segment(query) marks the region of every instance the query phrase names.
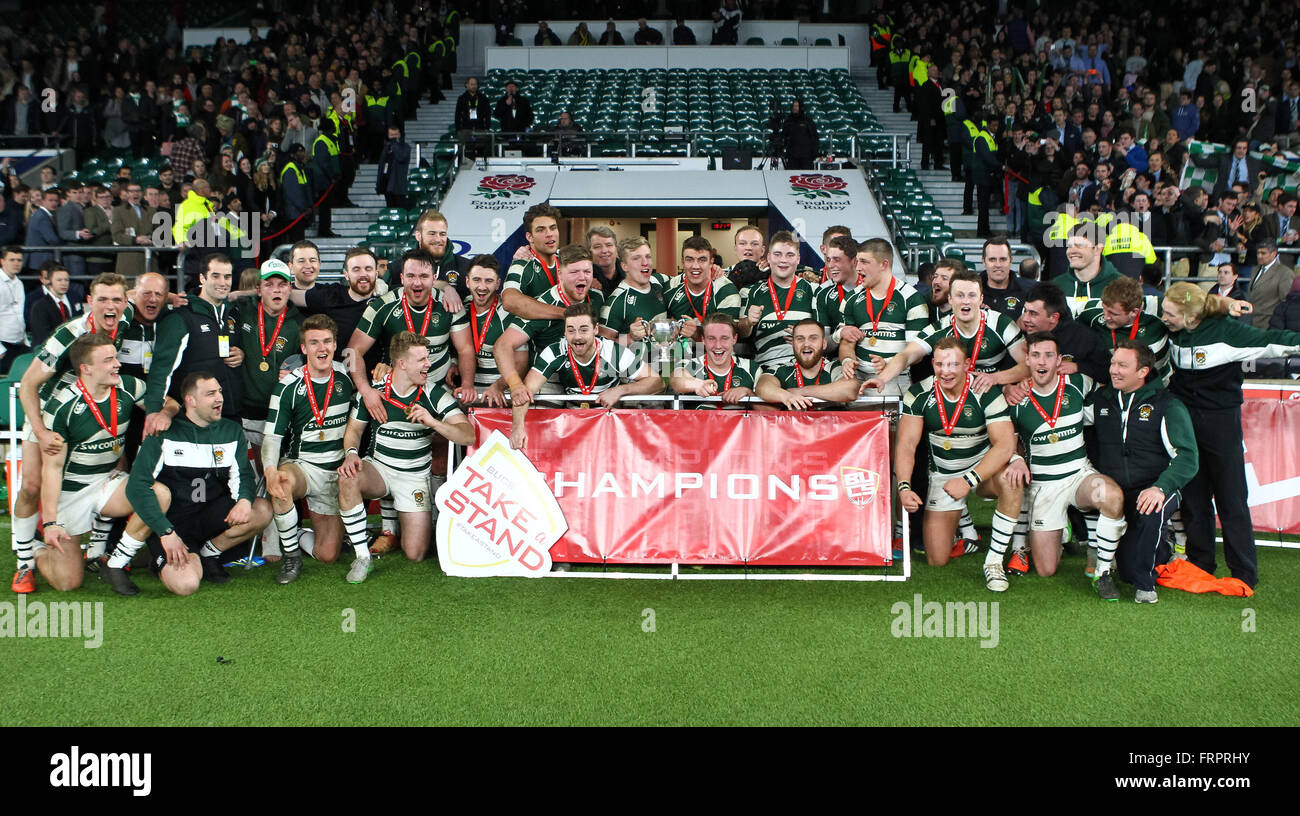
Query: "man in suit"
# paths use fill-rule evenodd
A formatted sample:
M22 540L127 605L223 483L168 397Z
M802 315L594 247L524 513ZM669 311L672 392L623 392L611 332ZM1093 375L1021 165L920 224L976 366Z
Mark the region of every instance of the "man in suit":
M1229 154L1218 154L1208 157L1194 158L1193 163L1198 167L1218 170L1218 178L1213 192L1217 194L1226 190L1231 191L1233 183L1246 183L1251 190L1256 185L1260 172L1266 172L1264 166L1256 159L1249 157L1249 141L1244 138L1235 140Z
M1256 328L1267 329L1274 310L1286 299L1295 278L1295 271L1280 262L1276 246L1263 243L1256 246L1256 257L1258 264L1251 278L1248 291L1249 300L1254 307L1251 322Z
M1295 194L1284 193L1279 197L1276 210L1272 213L1265 215L1250 235L1252 243L1256 246L1264 244L1276 247L1296 247L1300 238L1297 233L1300 229L1300 222L1294 218L1297 207L1297 198Z
M939 68L930 62L927 67L928 79L916 92L917 124L917 137L923 144L921 164L922 169L928 169L933 158L933 166L936 171L944 170L944 146L947 130L942 109L942 91L939 81Z
M85 208L89 200L89 191L85 184L74 182L69 185L67 201L57 210L55 222L60 243L65 245L84 244L91 240L93 234L86 228L85 217ZM65 257L65 263L70 273L79 277L86 276L86 261L84 255L68 253Z
M106 187L96 186L92 189L90 205L84 211L86 229L91 233L90 244L94 246L113 246L112 227L112 192ZM88 274L92 276L113 271L115 261L111 255L90 255L86 257Z
M68 297L69 281L69 274L67 269L56 262L50 262L47 269L42 269L42 280L46 282L31 305L27 324L31 335L33 348L41 348L45 341L59 325L82 314L84 304L73 301Z
M114 243L120 246L144 246L152 243L153 218L156 211L157 189L150 187L144 196L152 199L153 204L142 200L142 189L140 184L133 182L127 186L122 204L114 209L112 221L112 234ZM146 271L143 253L117 253L115 272L133 280ZM152 257L148 271L158 272L157 257Z
M55 213L59 209L61 194L59 188L55 187L43 191L40 196L40 204L33 212L28 222L25 239L26 246L31 247L58 246L59 240L55 224ZM29 252L26 259L27 269L33 271L40 270L45 263L53 260L53 254L48 252Z

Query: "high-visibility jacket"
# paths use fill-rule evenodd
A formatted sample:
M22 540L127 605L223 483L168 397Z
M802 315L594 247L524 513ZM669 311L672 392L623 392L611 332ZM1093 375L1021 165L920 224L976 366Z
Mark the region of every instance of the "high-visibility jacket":
M1145 264L1153 264L1157 262L1157 258L1150 240L1137 226L1122 220L1110 224L1103 248L1103 255L1122 254L1142 255ZM1102 226L1100 217L1097 225Z
M173 237L177 245L184 242L189 229L197 223L211 216L214 210L212 202L195 192L191 189L178 207L176 220L173 226Z
M1059 242L1063 245L1073 227L1082 222L1081 218L1062 212L1057 215L1048 234L1048 241Z
M883 26L878 24L873 24L871 28L871 34L870 41L873 51L877 51L888 47L892 37L892 33L888 25Z
M914 61L911 67L912 77L912 84L915 86L922 86L928 79L928 62L921 58L914 57Z
M1228 577L1217 578L1184 559L1173 561L1156 567L1157 585L1197 593L1207 593L1212 592L1231 597L1251 597L1254 593L1250 586L1239 579Z

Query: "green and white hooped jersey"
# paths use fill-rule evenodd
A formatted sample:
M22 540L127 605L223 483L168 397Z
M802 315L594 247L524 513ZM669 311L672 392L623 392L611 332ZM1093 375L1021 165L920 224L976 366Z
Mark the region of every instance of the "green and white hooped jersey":
M597 394L625 382L633 380L641 366L641 360L636 352L607 339L600 339L597 352L588 363L577 362L578 375L590 390L586 393ZM562 339L540 352L533 364L533 369L544 375L547 379L560 385L567 394L583 394L573 370L574 360L569 357L567 340Z
M515 289L523 292L526 296L537 299L550 288L558 285L558 257L553 257L551 269L545 269L537 259L530 255L526 260L514 260L507 269L503 290Z
M42 403L48 401L54 394L71 385L77 380L77 374L73 372L68 353L71 346L76 339L90 330L91 313L87 312L81 316L68 321L60 325L55 329L36 353L37 359L55 371L55 376L46 381L38 393ZM134 311L129 306L123 315L119 316L117 330L113 339L116 350L120 353L128 333Z
M838 362L831 363L826 360L822 360L816 376L811 378L804 376L804 382L800 385L799 378L802 374L797 363L791 363L779 366L770 374L776 378L783 389L793 389L805 386L822 385L831 384L842 377L842 368ZM799 370L799 376L795 372Z
M714 313L724 313L735 319L740 318L742 297L740 292L732 282L725 277L712 281L710 287L700 294L692 294L687 290L684 275L677 279L665 294L667 314L673 320L688 318L702 323L702 318Z
M334 362L334 385L327 396L328 377L311 379L312 393L324 415L323 424L317 421L307 394L303 368L299 368L277 386L270 399L264 433L268 437L276 436L288 440L288 448L282 448L281 457L308 463L326 469L335 469L341 466L344 456L343 442L349 414L358 397L354 384L342 363Z
M991 373L1002 369L1004 360L1011 356L1011 349L1024 342L1023 334L1017 325L1002 313L985 308L981 310L986 321L974 370L983 373ZM968 337L953 325L952 314L945 316L939 328L928 328L920 333L915 341L926 348L927 355L932 354L935 345L948 336L955 336L961 341L969 358L974 352L974 345L978 329Z
M856 359L866 362L871 355L877 355L887 361L904 350L908 342L916 339L929 323L929 306L925 297L906 281L896 281L895 288L887 308L883 298L876 298L866 286L858 289L842 303L841 325L857 326L866 335L856 346ZM875 315L879 320L874 329L871 314ZM869 315L866 299L871 297L871 312Z
M682 366L687 375L699 379L712 379L717 385L717 395L721 395L727 388L728 371L716 372L706 364L707 356L701 356L684 362ZM743 387L753 389L758 375L761 373L757 364L747 359L733 357L734 366L731 370L731 388Z
M964 403L959 412L957 407L960 400L950 400L944 395L944 412L950 422L956 417L951 436L944 433L936 393L934 376L912 385L904 396L902 413L923 418L931 470L941 476L951 477L959 475L978 465L991 448L987 428L991 423L1011 421L1011 417L1000 387L993 387L980 396L969 390Z
M843 304L856 292L858 288L842 288L835 281L828 279L819 285L815 291L816 318L823 327L828 339L828 343L832 343L831 336L841 327L843 320Z
M797 275L790 284L796 290L791 297L789 287L782 288L771 278L755 284L745 289L741 312L742 317L747 313L750 306L757 305L762 308L762 316L750 335L756 350L755 363L770 370L793 360L793 350L789 343L786 331L802 320L816 317L815 289L811 283ZM777 307L784 311L783 317L778 317ZM785 308L789 296L789 308Z
M1046 482L1069 478L1088 462L1083 435L1085 402L1088 395L1094 388L1094 383L1087 375L1076 374L1059 378L1064 381L1064 391L1059 415L1054 426L1040 414L1028 397L1009 409L1019 435L1025 442L1032 481ZM1054 387L1046 394L1030 392L1039 407L1050 419L1054 410L1058 388Z
M99 423L84 396L74 383L60 390L45 404L42 414L44 425L66 441L68 454L65 461L61 491L76 492L92 484L112 471L120 460L133 407L144 403L145 383L138 379L123 375L117 390L117 436L113 435ZM105 423L112 429L111 394L95 404Z
M425 425L407 420L404 410L385 398L386 420L375 428L370 454L374 460L396 470L414 472L426 471L430 468L435 431ZM449 418L464 415L458 402L441 384L431 382L425 389L415 388L408 394L390 393L391 399L406 405L417 402L425 407L434 418L445 421ZM350 418L366 424L372 421L363 400L354 400ZM374 382L373 386L383 396L386 382Z
M1098 336L1103 346L1113 354L1117 343L1131 337L1139 342L1146 344L1156 357L1156 372L1167 385L1172 372L1169 357L1169 333L1162 320L1145 312L1139 312L1135 321L1137 328L1136 335L1133 335L1133 327L1115 330L1109 329L1105 324L1105 316L1099 300L1097 305L1086 309L1079 314L1077 320L1080 324L1088 327Z
M392 339L403 331L411 330L428 338L429 350L430 376L441 379L451 361L449 342L452 314L432 298L420 309L407 305L403 297L399 296L392 299L375 299L370 302L357 326L358 330L374 339L382 350L382 362L391 363L388 357L388 346ZM407 324L408 311L411 325ZM429 321L425 325L426 314Z
M600 324L614 331L621 336L627 334L633 324L642 318L650 324L667 319L665 296L668 280L663 276L653 272L648 291L634 289L626 278L611 294L602 309L599 319ZM637 351L646 360L653 349L653 340L649 337L634 345Z
M564 330L564 318L548 319L526 319L516 315L510 315L506 322L506 327L518 327L529 339L536 353L563 338ZM542 304L565 307L572 301L566 302L567 295L563 294L557 285L538 295L535 299ZM604 295L597 286L588 290L587 300L599 326L604 304Z
M467 333L467 339L473 344L475 331L482 345L476 350L476 361L474 383L475 388L487 388L494 384L500 376L493 350L495 344L504 332L509 315L498 299L495 309L489 315L477 314L477 326L471 327L471 318L470 303L466 303L464 308L453 316L450 331L452 335L462 331Z

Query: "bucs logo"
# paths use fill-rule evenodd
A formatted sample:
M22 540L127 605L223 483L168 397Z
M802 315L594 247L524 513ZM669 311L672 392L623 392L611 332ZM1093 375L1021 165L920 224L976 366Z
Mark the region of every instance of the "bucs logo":
M284 337L278 337L275 343L275 347L277 351L283 351L287 345L286 341Z
M425 492L417 490L413 492L413 498L414 502L422 507L425 503Z
M219 465L223 464L224 456L224 451L219 448L214 449L214 460L215 464Z
M840 471L841 480L847 498L853 506L861 508L870 505L877 494L880 481L880 476L876 472L857 467L841 466Z
M1202 366L1206 364L1207 356L1205 351L1201 349L1195 349L1193 352L1193 361L1195 365Z
M1144 404L1139 406L1138 413L1140 420L1149 420L1150 417L1153 411L1153 406L1149 404Z

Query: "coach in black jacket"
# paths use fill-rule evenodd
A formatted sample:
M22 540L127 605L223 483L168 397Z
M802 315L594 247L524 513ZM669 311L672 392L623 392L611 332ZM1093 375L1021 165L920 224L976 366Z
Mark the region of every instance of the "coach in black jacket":
M1168 553L1156 554L1163 542L1163 529L1179 506L1180 491L1198 471L1198 453L1189 413L1184 405L1155 379L1149 382L1155 370L1155 357L1147 345L1125 338L1117 344L1110 365L1110 385L1097 390L1089 399L1086 415L1090 413L1096 430L1098 471L1114 479L1124 491L1127 528L1117 550L1118 578L1135 586L1137 603L1156 603L1155 568L1158 561L1168 561Z

